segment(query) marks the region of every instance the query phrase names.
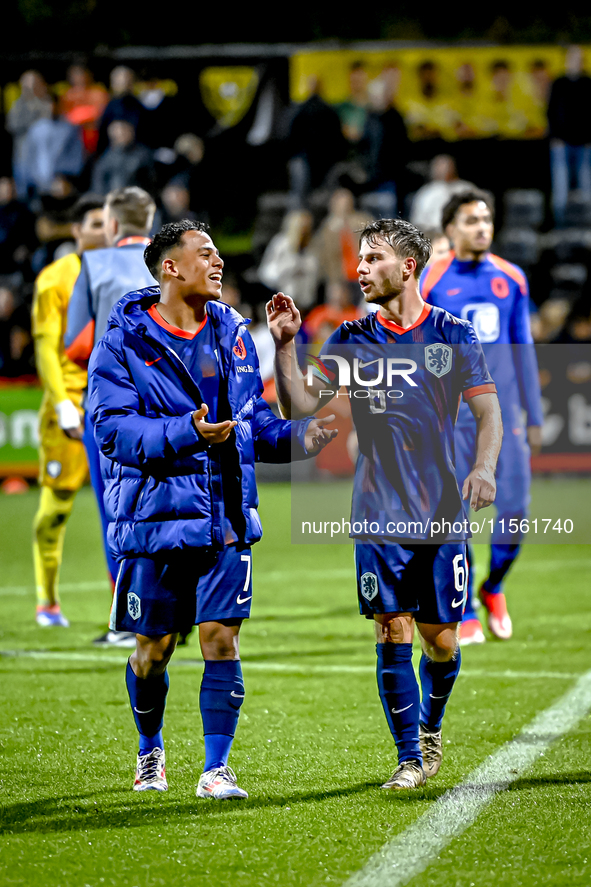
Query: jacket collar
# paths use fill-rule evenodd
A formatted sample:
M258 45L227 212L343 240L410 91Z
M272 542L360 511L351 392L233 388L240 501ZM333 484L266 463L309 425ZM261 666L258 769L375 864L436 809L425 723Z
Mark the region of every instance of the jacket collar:
M160 300L160 289L156 285L128 293L115 305L110 314L107 328L118 327L135 330L141 325L145 325L145 312L153 304ZM231 334L240 326L244 327L251 322L243 317L232 307L222 302L216 301L209 301L206 305L206 311L214 326L218 328L220 335Z

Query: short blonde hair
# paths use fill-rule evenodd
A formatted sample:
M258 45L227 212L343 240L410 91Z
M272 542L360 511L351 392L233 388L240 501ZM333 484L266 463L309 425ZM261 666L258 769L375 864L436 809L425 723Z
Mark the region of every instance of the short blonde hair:
M109 192L106 198L105 204L109 209L110 213L117 219L122 229L131 232L147 233L151 228L156 208L155 202L147 192L136 186L130 186Z

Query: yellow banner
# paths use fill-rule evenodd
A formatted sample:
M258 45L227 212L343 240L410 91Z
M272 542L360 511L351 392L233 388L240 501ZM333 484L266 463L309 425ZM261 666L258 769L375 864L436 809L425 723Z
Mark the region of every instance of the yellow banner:
M346 117L352 90L362 96L365 76L367 105L379 109L386 94L403 115L411 137L415 140L439 136L451 141L463 138L501 137L522 139L543 137L546 129L546 109L551 82L564 73L566 50L562 47L545 45L503 47L464 47L418 48L395 50L344 50L299 52L290 59L290 90L293 101L303 101L310 93L311 77L320 80L320 94ZM586 69L591 71L591 47L583 47Z

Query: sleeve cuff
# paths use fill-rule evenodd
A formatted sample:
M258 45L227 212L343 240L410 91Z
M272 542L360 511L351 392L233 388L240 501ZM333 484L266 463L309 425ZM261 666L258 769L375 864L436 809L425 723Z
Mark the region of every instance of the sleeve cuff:
M463 392L463 397L465 401L473 397L481 394L490 393L497 393L496 385L493 383L486 383L481 385L473 387L468 389Z

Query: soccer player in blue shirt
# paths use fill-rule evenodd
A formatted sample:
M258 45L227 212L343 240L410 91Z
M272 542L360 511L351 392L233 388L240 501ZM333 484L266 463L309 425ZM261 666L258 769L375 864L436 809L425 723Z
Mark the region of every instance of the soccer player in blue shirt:
M302 321L292 299L277 293L267 305L268 324L275 341L277 390L284 415L296 418L315 411L338 392L340 382L348 389L359 446L352 501L351 534L355 539L355 556L360 612L375 622L378 688L384 711L398 750L398 767L382 788L397 790L419 787L439 770L442 757L441 722L461 663L457 632L465 595L467 531L463 499L476 510L490 505L495 495L495 468L502 435L501 417L495 389L472 325L424 302L419 291L419 277L429 258L432 247L415 226L401 220L382 220L368 224L361 234L358 274L365 301L379 308L361 320L343 323L322 347L319 360L304 378L299 368L293 340ZM459 490L453 456L455 414L462 394L467 401L478 425L476 457ZM415 621L419 630L423 651L419 669L422 702L411 659ZM329 358L338 365L338 379L328 368Z
M101 456L109 544L119 563L110 629L135 633L137 645L127 664L126 683L140 741L134 791L167 790L162 729L168 682L167 667L182 629L196 623L205 666L199 694L205 742L205 761L196 796L216 799L247 798L227 762L245 693L237 642L241 624L250 614L252 594L251 547L261 536L254 461L286 462L316 453L335 435L323 427L328 420L285 421L276 417L264 401L256 351L244 318L221 301L223 263L203 223L186 221L165 225L145 250L145 262L160 285L126 294L112 310L107 331L94 348L90 362L88 409Z
M520 537L507 531L514 521L516 527L527 516L530 496L530 452L539 453L543 420L537 366L529 319L529 297L526 277L520 268L490 252L493 235L493 213L489 195L474 188L453 196L443 210L442 224L453 245L453 252L429 267L421 277L420 288L424 300L471 322L484 349L488 366L497 386L505 430L497 473L496 519L492 535L489 572L478 593L488 613L488 626L493 635L500 639L508 639L512 633L512 625L503 591L503 581L518 554ZM473 459L475 426L470 410L462 406L456 427L456 447L460 477ZM483 643L485 637L474 608L470 570L468 599L460 631L460 644Z

